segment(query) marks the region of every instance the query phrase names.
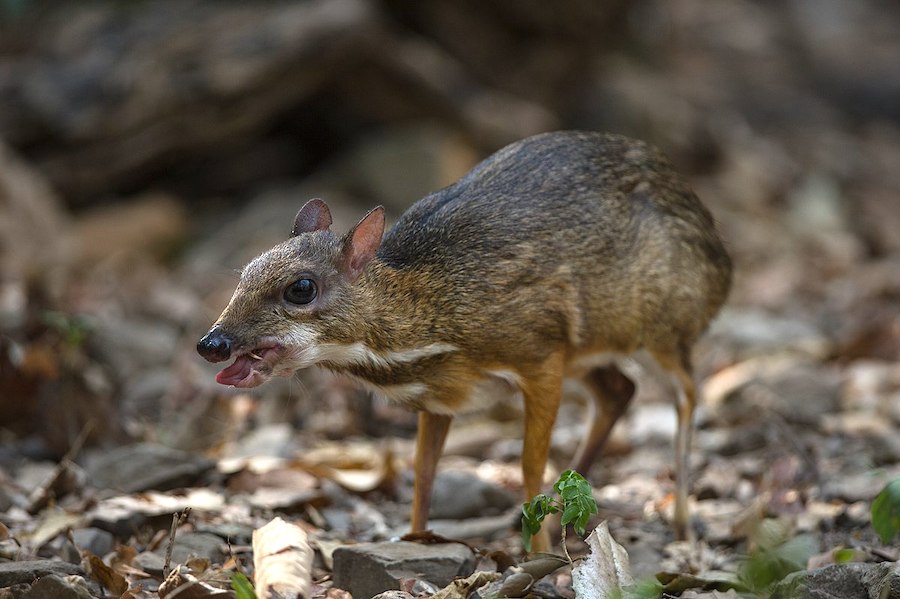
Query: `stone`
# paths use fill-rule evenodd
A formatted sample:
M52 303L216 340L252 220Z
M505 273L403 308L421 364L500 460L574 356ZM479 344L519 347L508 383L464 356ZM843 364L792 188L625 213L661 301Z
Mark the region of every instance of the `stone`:
M254 527L236 522L211 522L209 523L197 523L195 526L195 532L212 534L233 544L239 544L250 545L252 538Z
M52 142L34 159L66 197L85 201L96 195L109 194L143 171L146 165L204 148L227 146L270 125L274 116L314 95L331 78L347 72L355 64L364 32L370 31L375 8L362 0L318 0L280 6L220 6L173 3L160 13L160 7L139 7L126 11L71 6L65 15L44 24L51 32L36 61L18 65L15 75L0 74L0 129L15 145L27 144L33 130L20 124L38 118ZM171 66L189 57L192 61L187 85L184 72ZM93 51L70 41L81 36L92 40ZM210 110L210 102L222 102L233 110ZM60 139L77 140L75 147L63 146ZM136 83L134 73L144 73Z
M125 493L134 493L150 490L167 490L195 485L214 468L214 462L193 453L179 451L164 446L147 443L141 443L93 453L88 460L86 466L92 484L100 488L116 489Z
M343 185L358 189L365 189L373 204L381 204L398 214L418 199L457 180L478 162L478 153L453 130L429 124L396 127L370 135L339 159L332 176L338 177Z
M731 382L725 380L728 376L724 371L707 383L706 389L715 421L731 424L758 420L760 412L773 411L789 423L816 426L823 418L839 409L842 379L839 371L834 368L822 366L807 359L799 359L795 357L778 356L764 359L749 360L731 369Z
M859 563L835 564L812 570L792 573L774 586L770 599L787 599L801 596L810 599L900 599L900 564L883 562L881 563Z
M881 562L876 564L867 564L861 576L861 580L868 589L870 599L900 599L900 563Z
M507 491L470 473L462 471L444 471L437 475L432 496L432 505L429 517L436 519L463 519L491 515L507 509L515 503L513 495Z
M178 533L175 539L174 547L172 549L172 564L183 564L193 557L208 558L212 564L224 562L225 556L224 548L226 541L217 535L201 532ZM164 542L156 552L160 555L165 555L166 546Z
M388 590L399 590L401 580L422 579L442 589L456 576L467 576L474 571L475 561L472 551L463 544L437 544L425 545L409 542L382 542L340 547L334 551L333 581L335 586L347 590L355 597L371 597Z
M223 458L247 458L259 456L268 456L286 458L290 457L293 447L291 441L293 434L293 427L287 423L278 423L262 426L246 434L232 444L225 448Z
M73 535L75 546L81 550L87 550L97 556L102 557L113 550L115 545L115 540L113 535L108 531L96 528L90 527L88 528L81 528L73 530Z
M21 599L92 599L93 595L89 590L89 586L86 580L76 576L62 577L54 573L43 577L34 582L29 590L23 595Z
M72 575L84 575L83 569L79 566L65 562L49 560L31 560L27 561L0 562L0 588L23 583L30 583L43 577L51 575L65 576Z
M507 510L503 513L497 515L450 520L436 519L429 519L428 527L436 534L446 538L470 540L478 539L488 541L502 538L510 534L512 530L517 528L521 515L521 507L515 507ZM407 532L408 526L404 524L402 534Z
M0 286L0 326L5 328L24 325L27 315L29 286L37 283L39 288L56 296L69 276L71 250L70 241L59 232L67 230L69 224L61 200L39 169L29 163L13 149L0 141L0 272L4 273ZM9 406L0 403L0 417L5 423L13 421L7 410L23 410L18 401Z
M105 316L101 318L94 318L90 321L91 331L91 345L122 380L129 380L150 368L170 364L172 357L172 348L178 346L179 332L176 326L156 318L123 318L112 316Z
M732 346L737 354L748 357L753 356L765 356L777 351L789 351L801 355L822 356L829 350L830 343L826 336L814 325L804 320L772 314L760 309L741 309L740 311L727 308L711 323L709 337L723 339L726 345Z
M165 560L164 556L150 551L145 551L136 555L133 561L133 565L153 576L161 577L165 564Z

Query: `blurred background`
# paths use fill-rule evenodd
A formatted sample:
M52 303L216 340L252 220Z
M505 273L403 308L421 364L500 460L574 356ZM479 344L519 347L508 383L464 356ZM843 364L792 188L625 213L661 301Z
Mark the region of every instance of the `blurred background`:
M301 439L412 434L415 416L371 400L326 373L305 373L246 395L219 386L193 347L228 300L245 261L287 236L296 210L311 197L326 199L343 231L375 204L384 204L393 219L418 198L457 179L479 160L509 142L539 132L565 128L604 130L646 139L669 155L716 217L736 263L736 280L728 307L698 350L698 377L710 383L701 428L748 426L750 450L771 442L755 425L757 402L819 435L851 435L843 409L872 415L864 435L878 434L883 455L866 454L867 463L896 464L900 449L892 437L900 420L900 309L900 3L875 0L570 0L387 0L80 2L4 0L0 4L0 438L5 456L59 457L83 434L90 448L147 439L186 450L216 451L254 426L290 422ZM665 405L662 442L668 448L674 416ZM669 400L650 386L641 392L666 404ZM760 360L781 357L780 368ZM733 405L725 416L712 408Z

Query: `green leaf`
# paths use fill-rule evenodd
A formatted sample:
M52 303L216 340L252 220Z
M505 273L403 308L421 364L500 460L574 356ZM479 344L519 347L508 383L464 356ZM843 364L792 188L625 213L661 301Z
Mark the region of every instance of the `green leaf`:
M856 550L849 548L839 548L832 551L832 556L836 564L847 563L856 560Z
M554 486L554 490L560 497L561 501L557 501L543 494L535 496L530 502L523 504L522 533L523 540L526 550L530 550L531 537L540 531L541 524L547 515L562 511L561 525L565 526L571 523L579 535L584 536L586 527L591 515L597 512L597 506L592 493L590 483L574 470L567 470L561 474Z
M590 495L591 491L590 484L578 473L572 470L565 470L560 476L553 488L565 502L586 493Z
M56 311L45 311L42 315L43 322L49 327L61 334L68 345L73 348L80 348L88 337L91 328L89 324L83 317Z
M759 592L766 592L771 585L785 577L790 573L804 569L809 558L818 548L818 542L810 535L798 535L777 546L770 548L762 548L756 551L745 561L741 565L739 571L739 579L752 590Z
M251 582L249 580L243 573L235 572L231 578L231 586L235 593L236 599L257 599L257 596Z
M575 471L567 470L561 475L554 488L562 499L564 507L561 523L564 526L571 523L577 534L583 536L590 516L597 512L597 506L592 493L590 483Z
M871 510L871 518L872 526L884 544L889 544L900 530L900 478L886 485L872 503Z
M655 577L648 577L637 581L636 580L635 584L625 590L624 596L630 599L657 599L663 594L663 586Z
M531 538L540 531L543 520L550 514L558 512L559 508L551 497L542 494L538 494L529 502L523 504L522 533L523 544L527 552L531 550Z

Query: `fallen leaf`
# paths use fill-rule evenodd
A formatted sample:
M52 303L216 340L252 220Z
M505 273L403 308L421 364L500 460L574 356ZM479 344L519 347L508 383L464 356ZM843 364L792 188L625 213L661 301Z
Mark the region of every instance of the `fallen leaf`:
M89 552L85 552L85 558L90 576L102 586L116 595L120 596L128 590L129 586L125 578L111 567L107 565L97 556Z
M84 515L71 513L58 508L49 508L40 513L40 522L35 530L30 535L26 535L23 539L30 542L36 550L60 534L71 528L76 528L83 525L86 519Z
M298 526L286 522L280 518L276 518L253 532L253 552L255 587L259 599L268 599L296 597L310 598L313 551L308 541L306 532Z
M572 578L573 588L578 599L601 599L622 594L624 588L634 584L630 568L628 555L624 548L613 539L609 532L607 522L603 521L585 539L590 549L590 554L577 566L573 569Z
M187 566L179 565L170 572L159 588L159 599L165 599L169 597L180 599L218 599L233 598L233 591L216 587L200 579L192 573Z
M477 571L465 579L458 579L454 580L448 585L433 595L433 599L465 599L470 596L472 592L490 583L498 580L501 576L499 572Z

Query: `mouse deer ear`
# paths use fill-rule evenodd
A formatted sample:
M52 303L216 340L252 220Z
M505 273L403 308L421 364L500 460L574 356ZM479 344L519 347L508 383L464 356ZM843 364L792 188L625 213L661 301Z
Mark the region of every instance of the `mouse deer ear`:
M375 255L381 243L385 225L384 208L378 206L365 215L350 231L344 239L342 251L342 270L351 282L356 279Z
M328 229L332 223L332 217L329 209L327 205L323 200L317 198L310 200L300 209L295 217L293 227L291 231L291 237L304 233L319 231Z

